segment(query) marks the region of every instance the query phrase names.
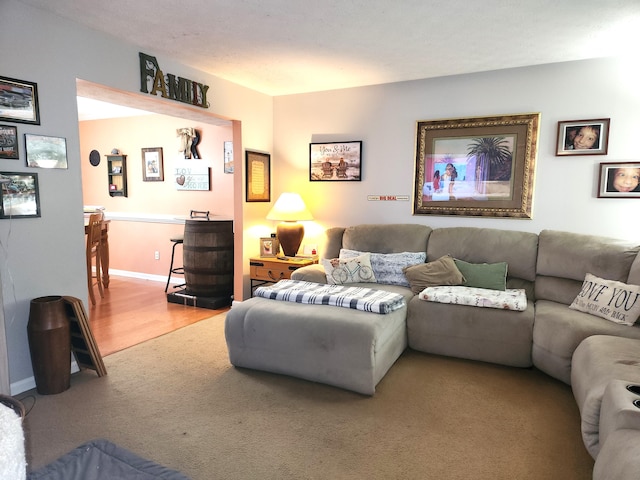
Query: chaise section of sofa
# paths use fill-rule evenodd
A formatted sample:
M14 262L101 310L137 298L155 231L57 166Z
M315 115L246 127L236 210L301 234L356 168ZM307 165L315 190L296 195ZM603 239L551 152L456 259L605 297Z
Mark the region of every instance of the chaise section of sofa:
M445 255L471 263L507 263L507 288L523 288L527 293L528 301L526 311L516 311L461 305L454 305L423 301L416 296L410 301L407 317L408 339L410 348L424 352L520 367L532 366L531 351L534 317L534 306L533 297L538 236L532 233L468 227L434 229L430 236L427 251L427 261L433 261Z
M583 340L592 335L611 335L632 338L640 338L640 327L620 325L593 315L568 308L580 291L586 274L590 273L601 278L628 283L640 284L640 261L638 257L640 247L625 241L603 237L548 230L543 230L539 236L537 267L535 286L536 307L532 354L534 366L567 384L571 384L571 365L574 351Z

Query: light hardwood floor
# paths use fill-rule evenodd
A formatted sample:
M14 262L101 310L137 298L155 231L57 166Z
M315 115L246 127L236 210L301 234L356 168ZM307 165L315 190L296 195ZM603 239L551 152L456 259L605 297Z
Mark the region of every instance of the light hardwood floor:
M228 308L215 310L169 303L164 292L165 283L117 276L111 276L109 286L105 291L102 300L96 290L96 306L89 305L88 314L94 338L103 357L137 344L226 311Z

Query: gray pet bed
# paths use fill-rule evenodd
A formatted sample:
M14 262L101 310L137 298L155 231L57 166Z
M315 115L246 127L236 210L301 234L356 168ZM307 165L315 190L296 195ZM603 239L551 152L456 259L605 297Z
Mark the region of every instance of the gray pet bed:
M42 468L27 475L28 480L110 480L115 479L134 480L189 480L189 478L179 472L167 468L151 461L142 458L104 439L99 439L84 444Z

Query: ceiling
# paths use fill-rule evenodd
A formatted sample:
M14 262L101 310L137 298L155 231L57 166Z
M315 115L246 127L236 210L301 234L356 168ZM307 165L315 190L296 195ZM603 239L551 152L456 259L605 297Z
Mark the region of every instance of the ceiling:
M88 2L84 0L18 0L138 46L140 51L158 57L160 65L165 57L243 86L274 96L387 83L624 54L640 44L640 1L633 0L268 0L157 0Z

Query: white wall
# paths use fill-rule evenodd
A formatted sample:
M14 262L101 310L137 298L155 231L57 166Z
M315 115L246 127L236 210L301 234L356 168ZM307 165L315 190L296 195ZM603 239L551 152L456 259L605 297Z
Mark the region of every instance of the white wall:
M21 140L20 160L0 160L0 171L26 171L38 173L42 217L31 219L0 220L0 261L10 378L13 393L31 386L32 374L26 331L31 299L47 295L69 295L82 299L87 307L88 292L86 284L80 160L80 154L76 98L76 78L141 96L138 48L11 0L1 0L0 5L0 44L4 45L0 75L37 83L40 106L41 125L17 124L20 139L27 133L66 137L69 169L63 170L27 169ZM272 98L182 65L177 60L158 57L163 72L177 74L209 85L210 112L228 119L237 120L236 127L242 132L241 143L234 130L236 157L235 196L242 196L242 168L238 160L244 157L242 147L267 151L272 150ZM235 199L236 235L241 242L244 217L250 219L253 214L253 204L244 205ZM236 247L236 264L242 272L245 266L242 243ZM152 56L154 51L144 51Z
M539 232L543 229L554 229L624 238L640 242L640 199L597 199L598 163L615 161L640 161L636 141L640 128L640 90L632 83L638 76L623 71L623 63L612 58L523 68L334 91L278 97L274 101L274 144L277 167L274 177L279 191L294 190L302 193L317 222L324 227L374 222L413 222L434 226L470 226ZM366 195L413 195L416 122L422 120L525 113L541 112L541 120L533 215L531 220L422 215L412 216L412 202L369 202ZM363 140L363 173L361 182L308 182L309 142ZM611 117L608 155L555 157L558 121ZM308 234L304 242L313 241Z

